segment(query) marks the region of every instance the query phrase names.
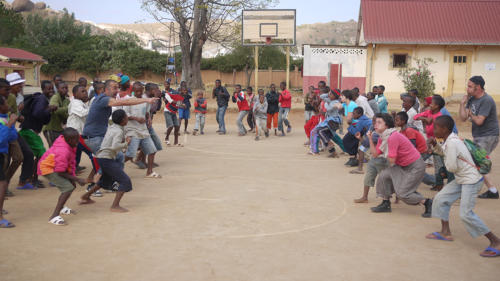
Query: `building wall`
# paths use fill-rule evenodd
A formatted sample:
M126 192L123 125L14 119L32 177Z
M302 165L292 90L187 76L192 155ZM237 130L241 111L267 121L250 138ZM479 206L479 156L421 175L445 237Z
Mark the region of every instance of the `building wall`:
M303 89L304 93L310 85L316 86L319 81L327 81L329 72L329 64L342 64L342 78L341 85L344 89L356 87L359 87L362 92L364 92L366 76L366 64L367 52L366 48L362 47L332 46L316 46L304 45Z
M407 52L410 56L410 66L415 66L414 58L431 58L436 62L429 67L433 73L436 86L435 92L449 98L452 94L454 64L453 63L453 55L467 55L467 60L466 73L464 77L469 77L475 75L481 75L486 79L488 93L499 96L495 98L500 100L500 79L498 79L500 73L498 67L500 67L500 47L449 46L434 46L430 45L426 46L416 45L377 45L373 50L372 45L367 45L368 55L366 66L367 72L366 88L370 88L374 85L384 85L386 88L386 93L389 98L396 98L405 91L403 84L398 76L398 69L392 67L391 55L395 53L400 53ZM496 64L496 70L485 70L485 63L492 63ZM464 78L464 84L468 78Z

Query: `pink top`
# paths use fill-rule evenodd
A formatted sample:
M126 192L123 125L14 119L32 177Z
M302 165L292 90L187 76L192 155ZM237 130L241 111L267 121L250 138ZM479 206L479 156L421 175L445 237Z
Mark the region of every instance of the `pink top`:
M409 140L407 137L398 132L394 132L388 139L388 158L394 158L397 165L405 167L413 163L418 160L421 156L419 152ZM384 153L380 150L380 146L383 139L379 138L376 148L379 155Z
M438 117L442 115L442 114L440 111L434 114L433 114L431 110L427 110L414 116L414 120L416 120L420 117L425 117L427 118L432 117L433 121L431 124L427 124L425 127L425 129L427 137L434 137L434 120Z

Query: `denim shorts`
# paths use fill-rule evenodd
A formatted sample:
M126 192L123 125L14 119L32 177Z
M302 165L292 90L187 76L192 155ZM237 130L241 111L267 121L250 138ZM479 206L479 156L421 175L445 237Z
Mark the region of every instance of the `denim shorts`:
M96 154L99 150L103 141L104 137L99 136L97 137L93 137L86 139L84 139L85 143L89 149L90 149L93 154Z
M126 152L126 156L131 158L135 157L139 148L140 147L143 153L146 155L152 154L157 152L156 148L153 141L152 141L151 137L146 137L148 138L141 139L134 137L132 137L129 145Z
M165 123L166 121L166 127L169 128L176 126L179 126L179 121L176 114L172 113L168 111L164 111Z
M188 109L184 109L180 108L178 111L179 115L179 119L190 119L190 110Z

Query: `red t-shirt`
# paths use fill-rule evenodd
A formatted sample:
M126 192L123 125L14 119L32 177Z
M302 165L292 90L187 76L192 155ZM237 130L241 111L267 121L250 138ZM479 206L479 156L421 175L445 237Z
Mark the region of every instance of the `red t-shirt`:
M239 111L249 111L250 109L247 99L246 94L243 92L239 92L241 93L235 93L235 97L237 101L237 104Z
M418 160L421 156L418 150L412 144L407 137L398 132L394 132L389 136L388 141L388 158L394 158L397 165L405 167L413 163ZM382 138L379 138L377 145L377 150L380 155L384 153L380 150L380 146L382 142Z
M175 114L179 111L178 110L179 106L178 105L184 101L184 97L182 95L174 94L169 94L169 95L172 100L172 102L168 102L168 99L166 99L165 110Z
M442 114L440 111L434 114L433 114L431 110L427 110L414 116L414 120L416 120L420 117L424 117L429 118L430 116L433 120L434 121L430 124L425 125L425 129L427 137L434 137L434 122L436 118L442 115Z
M283 90L279 97L279 102L281 103L281 107L284 108L291 108L291 102L292 98L290 92L286 89L284 90Z
M406 129L401 131L400 133L408 138L410 141L415 140L415 145L419 153L423 153L427 152L427 146L426 141L422 134L418 131L412 128L408 127Z

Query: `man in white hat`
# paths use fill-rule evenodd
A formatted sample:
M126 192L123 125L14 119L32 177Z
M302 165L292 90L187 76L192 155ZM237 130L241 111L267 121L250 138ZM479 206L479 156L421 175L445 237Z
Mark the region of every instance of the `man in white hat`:
M11 89L11 93L15 93L13 94L16 95L16 102L18 106L24 101L24 98L22 92L23 87L26 80L22 78L20 74L16 72L12 72L14 73L11 73L6 76L6 80L10 83Z

